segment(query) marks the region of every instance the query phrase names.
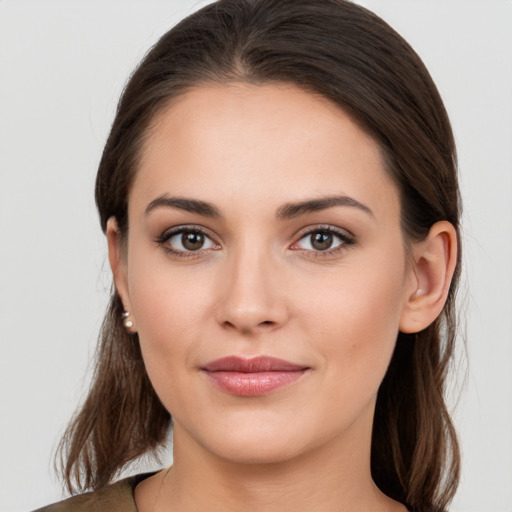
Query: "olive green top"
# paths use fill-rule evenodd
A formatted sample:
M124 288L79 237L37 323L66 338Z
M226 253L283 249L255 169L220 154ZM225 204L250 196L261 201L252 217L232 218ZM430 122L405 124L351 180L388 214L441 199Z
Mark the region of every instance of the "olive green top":
M134 499L134 490L137 484L155 473L146 473L123 479L109 486L99 490L75 496L39 509L33 512L137 512L136 505Z

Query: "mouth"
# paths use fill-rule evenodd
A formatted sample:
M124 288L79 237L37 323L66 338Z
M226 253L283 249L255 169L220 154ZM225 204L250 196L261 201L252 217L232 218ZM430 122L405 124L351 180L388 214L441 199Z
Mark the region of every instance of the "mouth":
M291 384L300 379L311 367L295 364L281 359L265 356L248 359L232 356L214 360L201 368L211 383L221 390L232 395L250 397L265 395L275 390Z

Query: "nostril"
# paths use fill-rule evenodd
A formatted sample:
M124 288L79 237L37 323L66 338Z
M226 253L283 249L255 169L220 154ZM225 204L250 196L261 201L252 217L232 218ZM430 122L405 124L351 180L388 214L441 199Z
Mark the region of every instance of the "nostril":
M239 330L247 333L251 332L255 328L257 329L258 327L262 328L267 326L271 327L276 325L275 321L267 320L255 324L253 328L249 325L237 325L237 322L225 321L223 323L223 327L227 329L233 330Z

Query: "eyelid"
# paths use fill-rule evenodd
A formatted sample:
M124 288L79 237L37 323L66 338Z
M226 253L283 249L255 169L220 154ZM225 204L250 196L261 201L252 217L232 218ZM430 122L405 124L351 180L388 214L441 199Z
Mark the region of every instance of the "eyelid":
M348 230L331 225L313 225L301 229L294 237L295 240L290 247L291 250L303 251L315 254L315 257L331 255L347 249L350 246L356 244L356 237L350 232ZM317 251L309 249L294 248L301 240L310 235L318 232L325 232L330 233L338 237L342 243L331 249L327 249L322 251L318 250Z
M356 237L352 232L347 229L343 228L330 224L313 224L302 228L296 232L293 238L297 240L309 234L320 231L324 231L332 233L338 235L343 238L349 239L355 241Z
M155 243L161 246L167 253L182 257L197 257L204 256L204 253L210 251L219 249L220 245L216 239L217 237L208 229L200 225L191 224L174 226L165 230L158 236L154 238ZM191 232L200 233L210 240L216 247L211 248L199 249L196 251L191 251L175 249L165 245L172 237L187 232Z

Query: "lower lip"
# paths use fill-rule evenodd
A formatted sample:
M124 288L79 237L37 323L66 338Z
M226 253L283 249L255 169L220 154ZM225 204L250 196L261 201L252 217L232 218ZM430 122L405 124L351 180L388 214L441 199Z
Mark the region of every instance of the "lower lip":
M291 384L295 382L303 376L307 370L302 368L302 370L284 371L274 371L246 373L227 371L206 371L206 375L215 386L228 393L233 395L240 396L251 397L264 395L273 391Z

